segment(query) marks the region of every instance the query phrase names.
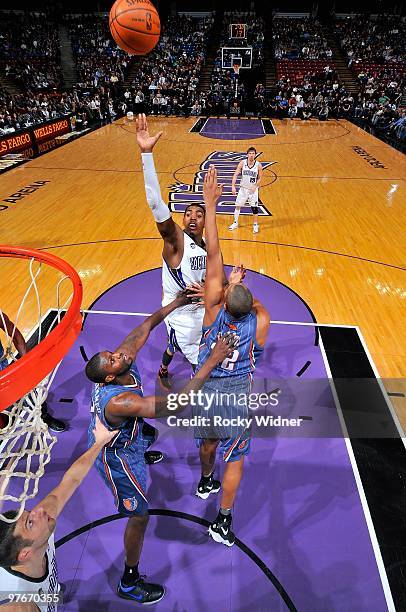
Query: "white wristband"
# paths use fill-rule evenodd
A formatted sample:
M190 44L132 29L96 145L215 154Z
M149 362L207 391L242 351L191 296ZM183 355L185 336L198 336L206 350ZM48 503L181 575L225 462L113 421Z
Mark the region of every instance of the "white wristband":
M167 220L171 217L171 213L168 207L162 199L158 178L156 172L152 153L141 153L145 187L147 201L156 222L161 223Z

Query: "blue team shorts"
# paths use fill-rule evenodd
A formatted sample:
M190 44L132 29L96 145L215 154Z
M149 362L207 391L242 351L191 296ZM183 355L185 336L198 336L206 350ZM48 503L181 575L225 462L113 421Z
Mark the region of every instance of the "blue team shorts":
M5 358L0 358L0 371L1 371L7 368L9 364L7 359Z
M118 512L125 516L145 516L148 512L148 501L146 493L147 485L147 466L145 462L144 453L157 438L157 430L140 419L140 432L130 447L117 449L105 447L98 456L95 463L96 468L106 484L112 492Z
M194 435L197 446L200 447L206 439L219 440L219 448L223 459L227 462L237 461L244 455L248 455L250 450L251 432L244 420L249 419L248 402L248 396L251 391L251 379L249 375L209 379L203 386L202 391L204 400L202 405L193 408L193 416L199 416L206 419L205 423L200 423L194 430Z

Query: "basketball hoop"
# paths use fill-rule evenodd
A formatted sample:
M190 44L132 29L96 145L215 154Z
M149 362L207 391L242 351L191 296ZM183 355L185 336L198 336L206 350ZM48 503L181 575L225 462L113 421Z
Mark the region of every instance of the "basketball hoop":
M0 319L6 332L5 354L12 362L0 372L0 518L8 522L15 522L24 510L26 501L36 496L40 479L50 458L50 452L57 438L50 434L48 428L41 418L41 407L45 400L61 360L73 344L81 329L82 319L80 308L82 297L82 284L76 271L66 262L52 254L36 250L0 245L0 257L22 260L28 260L28 288L22 290L23 295L14 309L17 314L7 313L13 319L14 327L11 336L7 331L4 314L0 306ZM24 316L24 310L32 307L31 299L36 309L35 317L38 340L35 346L19 359L13 353L13 338L20 321ZM3 504L6 500L18 505L17 516L12 519L5 519ZM62 300L62 288L67 279L71 284L67 298ZM55 300L50 300L49 276L55 287ZM46 327L43 320L45 312L49 313ZM43 286L45 305L39 293ZM19 273L18 287L22 287ZM46 264L46 273L41 269Z

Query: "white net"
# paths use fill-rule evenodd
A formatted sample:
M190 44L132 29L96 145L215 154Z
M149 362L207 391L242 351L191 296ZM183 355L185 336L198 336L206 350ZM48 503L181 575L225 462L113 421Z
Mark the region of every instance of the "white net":
M58 363L43 380L0 413L0 519L10 523L16 521L24 511L27 501L34 498L38 492L40 478L44 475L45 467L51 458L51 451L57 439L49 430L42 418L42 413L49 390L59 366ZM53 288L52 308L47 308L41 303L40 276L43 268L41 263L33 258L29 260L28 273L28 286L13 310L13 317L0 308L0 328L4 332L0 344L0 376L7 374L7 368L21 358L21 347L28 351L40 343L59 324L68 304L72 301L73 291L69 289L67 298L61 301L61 286L69 276L62 276L60 271L50 268L54 275L51 281ZM28 335L27 345L19 329L20 321L25 310L29 310L33 313L29 319L36 322ZM10 509L18 513L10 519L5 514ZM48 295L46 299L47 307L50 303ZM21 261L25 266L27 271L27 261ZM19 285L21 288L21 274L19 274ZM46 286L50 284L47 277ZM45 266L48 272L49 266Z
M11 519L6 518L0 508L0 518L8 522L15 522L24 511L26 502L38 494L39 480L44 474L46 464L50 461L52 448L57 440L49 431L41 416L41 407L47 396L48 380L43 384L37 387L23 398L0 414L4 425L1 430L0 453L0 497L3 506L5 502L11 502L18 514ZM4 511L11 509L4 507Z

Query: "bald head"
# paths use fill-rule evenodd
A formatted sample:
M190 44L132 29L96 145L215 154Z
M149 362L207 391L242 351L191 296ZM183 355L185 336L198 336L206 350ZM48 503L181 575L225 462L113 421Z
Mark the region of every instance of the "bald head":
M240 318L248 314L253 309L253 297L249 289L241 283L230 285L227 291L225 303L228 312L236 319Z
M106 361L103 356L101 352L97 353L87 362L85 370L87 378L95 383L103 383L108 373L106 366Z

